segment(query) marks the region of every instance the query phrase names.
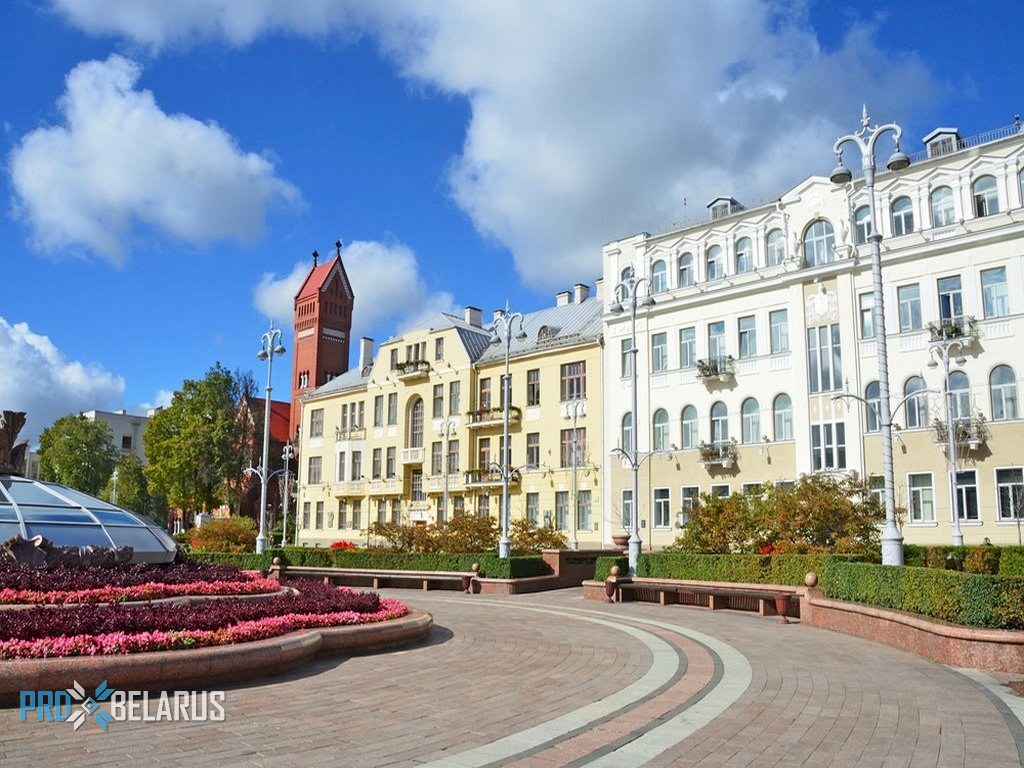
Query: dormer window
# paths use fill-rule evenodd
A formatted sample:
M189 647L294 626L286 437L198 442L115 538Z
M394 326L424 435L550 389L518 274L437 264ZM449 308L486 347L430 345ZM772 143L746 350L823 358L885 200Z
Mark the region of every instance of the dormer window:
M730 197L719 197L709 203L707 207L710 209L712 220L717 220L738 212L744 210L744 206L734 199Z
M938 157L951 153L963 148L963 142L956 128L937 128L925 137L923 141L927 149L927 154L929 158Z

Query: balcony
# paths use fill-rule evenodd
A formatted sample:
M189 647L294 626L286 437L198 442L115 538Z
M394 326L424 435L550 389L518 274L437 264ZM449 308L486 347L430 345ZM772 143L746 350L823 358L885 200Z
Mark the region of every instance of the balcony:
M465 483L465 487L469 488L478 487L476 488L487 487L502 486L502 474L500 470L496 469L475 469L464 472ZM518 484L520 480L520 474L518 470L513 469L510 474L509 480L510 484Z
M421 465L424 460L424 448L420 447L402 449L401 456L401 461L403 465Z
M402 484L400 478L388 478L384 479L374 479L370 481L370 488L369 490L371 495L396 495L402 493Z
M426 490L430 493L443 493L445 485L445 478L443 474L438 475L432 475L424 479ZM464 473L455 471L448 473L447 484L449 492L460 490L464 487Z
M705 383L716 381L725 382L735 377L735 360L731 354L725 356L715 357L704 359L698 359L696 366L696 374L698 379L705 381Z
M504 417L504 409L498 405L494 407L483 407L467 413L467 428L476 428L503 425ZM521 409L516 406L511 406L509 410L509 424L518 424L521 418Z
M365 428L359 427L355 427L351 428L335 428L335 438L336 442L356 440L365 440L366 434Z
M731 469L735 464L737 456L737 443L735 439L723 441L717 441L712 443L700 442L699 447L700 462L704 467L709 469L714 466L719 466L724 469Z
M964 347L969 346L978 339L978 332L976 319L972 316L961 316L948 318L935 322L929 322L930 342L939 342L949 340L959 340Z
M977 450L987 441L988 433L983 414L976 412L968 418L955 420L953 424L954 434L954 441L957 447L973 451ZM935 418L932 423L934 434L934 441L945 453L948 449L949 439L949 427L946 421Z
M365 491L365 483L360 480L355 480L351 481L335 482L332 487L332 492L335 497L340 498L348 496L363 496Z
M404 381L410 381L428 377L431 371L431 367L428 361L422 360L412 360L397 364L395 371L399 380Z

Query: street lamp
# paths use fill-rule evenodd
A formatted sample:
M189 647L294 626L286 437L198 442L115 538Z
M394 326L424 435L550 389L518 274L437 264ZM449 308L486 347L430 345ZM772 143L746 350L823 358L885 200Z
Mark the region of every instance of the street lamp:
M281 330L274 327L271 320L270 329L261 336L261 348L257 355L258 359L267 362L268 369L265 402L263 443L262 462L261 466L257 471L261 481L260 514L260 522L259 531L256 542L256 552L261 553L265 552L267 538L266 533L267 476L269 460L269 441L270 431L272 366L274 355L284 355L285 349L281 342Z
M627 277L615 286L616 301L608 308L612 314L619 315L624 311L623 298L628 302L631 327L631 347L629 351L631 358L631 417L633 424L633 436L630 454L626 456L631 466L632 481L631 531L628 543L629 575L635 576L641 545L639 533L639 482L638 477L640 460L638 459L639 441L638 404L638 350L636 338L636 315L638 304L637 293L642 282L647 284L647 293L639 303L640 307L649 308L654 306L655 302L650 293L650 282L645 278L636 276L635 269L630 268Z
M577 531L579 523L578 484L578 439L577 420L579 415L586 416L585 401L577 398L570 401L566 404L567 412L565 417L571 416L573 425L572 430L572 496L573 512L571 518L571 538L569 543L571 550L579 550L579 543L577 537Z
M283 511L282 536L282 546L288 545L287 528L287 524L289 500L290 491L289 482L289 465L292 458L294 458L294 450L289 440L284 447L282 453L282 457L284 464L284 488Z
M853 142L860 150L868 202L870 232L867 239L870 243L874 302L872 317L874 330L879 381L879 412L882 441L882 459L885 496L886 522L881 538L882 564L887 565L903 565L903 538L896 525L892 426L886 333L885 327L880 246L882 237L876 224L877 216L874 189L876 167L875 160L875 145L878 137L887 132L892 132L895 148L885 167L893 172L909 167L910 159L898 148L903 129L894 123L871 127L866 105L862 112L862 128L855 133L841 137L835 142L834 149L837 159L837 166L830 175L830 180L837 185L851 182L852 174L842 163L842 145Z
M507 302L506 308L496 315L492 330L491 345L505 344L503 390L503 438L501 468L503 495L501 514L501 537L499 541L499 558L509 558L511 551L511 543L508 535L509 529L509 510L510 502L509 485L511 473L509 435L509 421L511 402L511 392L509 367L510 353L514 325L518 320L519 332L513 337L519 342L525 341L527 336L523 328L523 314L518 312L511 312ZM497 325L501 322L501 332Z
M449 454L449 449L451 436L457 426L455 421L450 418L443 423L442 428L439 434L443 439L443 453L442 457L443 479L443 496L442 509L441 513L438 517L438 524L446 522L449 508L449 463L450 459Z
M117 503L117 485L119 477L118 467L115 467L113 471L112 478L113 487L112 490L112 502L115 506Z
M953 518L953 529L952 542L954 546L962 546L964 542L958 506L957 464L956 449L957 425L954 420L953 394L949 386L951 355L955 349L957 355L953 361L960 367L967 363L963 353L964 345L961 340L954 338L933 341L929 346L929 368L937 368L939 364L936 358L941 358L944 376L943 394L945 398L947 443L946 447L950 494L950 506Z

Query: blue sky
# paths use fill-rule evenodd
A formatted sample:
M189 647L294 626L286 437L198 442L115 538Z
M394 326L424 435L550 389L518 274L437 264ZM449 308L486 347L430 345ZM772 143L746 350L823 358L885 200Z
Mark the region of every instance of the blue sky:
M1017 3L864 3L715 1L701 2L357 2L341 0L52 0L8 0L0 5L0 153L3 157L0 258L6 280L0 304L0 409L28 410L30 438L64 413L95 408L145 411L218 361L231 369L253 370L262 387L266 371L254 356L271 318L284 325L290 349L291 298L315 248L326 257L340 238L357 299L353 335L382 340L437 310L460 312L465 305L531 311L550 305L554 292L600 277L602 243L704 215L706 202L723 193L753 205L832 165L834 138L857 128L862 102L878 122L898 121L909 153L934 126L953 125L966 136L1009 124L1024 110L1017 39L1024 13ZM291 356L275 366L274 397L288 398Z

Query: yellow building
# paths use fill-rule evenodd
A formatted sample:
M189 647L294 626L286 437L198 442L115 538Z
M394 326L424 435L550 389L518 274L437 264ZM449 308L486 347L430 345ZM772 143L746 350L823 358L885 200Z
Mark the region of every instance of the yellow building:
M326 546L340 539L373 544L366 531L373 522L436 523L461 513L499 518L507 469L511 519L524 518L560 529L580 546L596 546L602 541L600 480L602 396L601 301L582 284L558 295L555 306L522 316L494 317L485 326L480 310L468 307L463 318L440 313L423 326L382 342L374 358L372 339L361 339L359 365L303 397L300 437L299 545ZM509 461L501 461L505 416L502 388L506 366L510 376Z

